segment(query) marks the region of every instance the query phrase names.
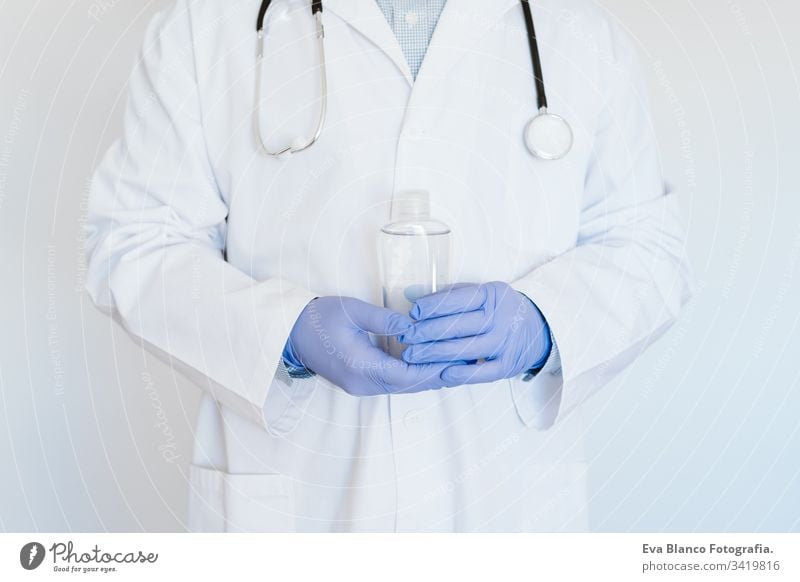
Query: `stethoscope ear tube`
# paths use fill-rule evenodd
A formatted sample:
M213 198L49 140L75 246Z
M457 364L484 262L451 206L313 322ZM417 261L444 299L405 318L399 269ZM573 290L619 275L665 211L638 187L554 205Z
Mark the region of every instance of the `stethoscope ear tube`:
M257 20L256 32L259 33L263 30L264 21L266 13L272 0L262 0L259 10Z
M257 20L256 32L262 32L266 13L270 5L272 0L262 0L259 10ZM312 16L323 11L323 7L322 0L312 0L311 5Z
M262 66L265 38L263 27L265 15L272 0L263 0L259 12L257 26L258 47L255 66L255 108L253 117L257 141L263 154L273 157L280 157L288 153L297 153L310 147L319 139L326 120L327 112L327 73L324 40L324 27L322 21L322 0L311 1L312 12L315 22L319 61L320 103L317 123L310 137L305 140L297 139L280 149L270 149L265 143L262 133L262 113L261 100Z

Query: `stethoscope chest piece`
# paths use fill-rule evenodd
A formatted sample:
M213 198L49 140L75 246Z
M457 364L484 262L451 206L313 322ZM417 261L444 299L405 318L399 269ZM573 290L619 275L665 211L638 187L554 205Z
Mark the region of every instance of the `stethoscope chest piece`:
M570 125L562 117L548 112L543 108L526 126L524 132L524 138L527 149L536 157L545 160L558 160L564 158L572 148L573 142L573 135Z

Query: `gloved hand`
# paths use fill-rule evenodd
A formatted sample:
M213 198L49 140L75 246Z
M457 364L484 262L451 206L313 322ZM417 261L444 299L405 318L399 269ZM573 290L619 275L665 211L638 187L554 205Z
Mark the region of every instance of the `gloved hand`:
M449 385L484 383L513 377L540 366L546 361L552 348L549 328L541 313L529 298L501 281L493 283L460 285L418 299L409 314L416 320L415 325L399 337L400 342L410 346L403 351L403 359L410 364L455 363L442 372L442 379Z
M353 396L383 395L390 393L410 393L441 388L447 385L439 376L449 364L410 365L403 361L392 357L371 343L368 332L379 335L396 335L408 330L413 324L411 317L352 298L330 296L313 299L305 308L294 325L284 351L284 358L294 365L298 364L336 384Z

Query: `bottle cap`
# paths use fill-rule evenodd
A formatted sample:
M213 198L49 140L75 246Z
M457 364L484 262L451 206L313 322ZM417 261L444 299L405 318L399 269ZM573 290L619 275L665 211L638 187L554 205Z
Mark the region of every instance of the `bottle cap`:
M392 222L419 220L425 220L430 218L430 199L429 192L425 190L409 190L396 193L392 201L391 218Z

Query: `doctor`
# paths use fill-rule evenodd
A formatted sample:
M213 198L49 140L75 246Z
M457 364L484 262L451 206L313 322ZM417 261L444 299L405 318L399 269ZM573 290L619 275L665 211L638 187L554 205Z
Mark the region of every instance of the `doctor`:
M524 130L540 110L526 19L520 0L327 0L313 18L307 0L274 0L265 13L263 47L255 31L261 0L180 0L152 22L130 88L124 134L108 153L94 176L89 221L89 290L93 300L205 390L197 427L194 461L189 471L189 530L201 531L587 531L586 465L581 439L592 418L585 418L580 405L629 364L671 325L689 294L677 201L662 178L633 42L590 0L541 0L531 3L550 107L572 127L572 149L558 161L531 156ZM455 288L419 300L409 315L382 310L375 242L378 229L389 220L393 192L428 189L434 214L452 227ZM398 361L373 348L369 334L399 334L410 347ZM265 154L316 136L323 103L327 114L317 140L308 148L278 156ZM324 78L314 19L324 26Z

